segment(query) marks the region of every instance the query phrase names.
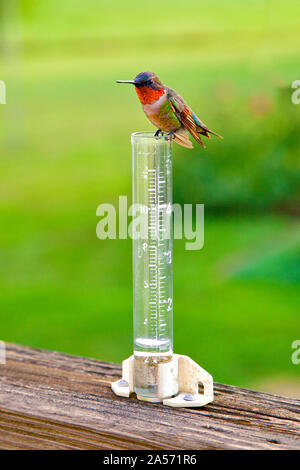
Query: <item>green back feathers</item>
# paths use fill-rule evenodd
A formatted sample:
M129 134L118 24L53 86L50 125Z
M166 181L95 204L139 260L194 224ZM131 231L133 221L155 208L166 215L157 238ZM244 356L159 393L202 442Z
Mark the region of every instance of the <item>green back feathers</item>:
M159 113L160 116L163 116L167 114L172 122L179 127L181 126L181 123L173 111L170 104L168 100L164 102L161 107Z

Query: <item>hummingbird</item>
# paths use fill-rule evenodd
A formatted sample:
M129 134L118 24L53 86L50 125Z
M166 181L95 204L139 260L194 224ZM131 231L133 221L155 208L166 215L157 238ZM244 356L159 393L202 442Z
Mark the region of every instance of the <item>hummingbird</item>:
M174 90L164 85L156 74L151 72L142 72L137 75L134 80L117 80L117 83L128 83L134 85L139 99L142 105L143 110L152 124L158 128L154 136L158 137L167 133L166 138L170 138L182 146L188 148L193 148L193 144L189 139L189 132L204 149L205 145L200 136L210 137L210 133L222 139L222 137L211 130L201 121L178 93Z

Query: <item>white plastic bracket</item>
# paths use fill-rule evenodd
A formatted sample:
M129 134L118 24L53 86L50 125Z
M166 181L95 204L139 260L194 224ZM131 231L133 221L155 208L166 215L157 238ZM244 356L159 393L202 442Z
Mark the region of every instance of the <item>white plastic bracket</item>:
M201 407L213 401L213 380L212 376L195 362L187 356L174 354L172 360L165 363L163 362L158 365L158 376L157 380L158 388L157 398L155 399L144 397L137 395L137 398L144 401L150 401L161 402L165 405L175 407ZM133 355L122 362L122 379L112 383L111 386L115 394L124 397L129 397L134 391L134 357ZM203 393L199 393L199 384L203 384Z

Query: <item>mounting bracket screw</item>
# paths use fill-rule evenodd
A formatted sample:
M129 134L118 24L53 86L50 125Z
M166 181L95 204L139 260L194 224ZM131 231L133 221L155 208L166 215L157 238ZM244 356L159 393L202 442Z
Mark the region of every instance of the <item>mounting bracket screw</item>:
M128 387L128 382L126 380L122 379L118 382L118 385L121 387Z
M194 401L196 399L195 395L191 394L192 393L187 393L186 395L185 393L184 400L187 401Z

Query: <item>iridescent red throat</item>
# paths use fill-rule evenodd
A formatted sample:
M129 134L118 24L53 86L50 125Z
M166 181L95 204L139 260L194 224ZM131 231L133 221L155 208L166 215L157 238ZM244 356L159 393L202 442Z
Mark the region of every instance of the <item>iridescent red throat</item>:
M143 105L148 104L150 104L159 99L164 93L164 89L162 88L161 88L157 90L147 86L142 86L138 87L136 86L135 88L138 96L140 100Z

